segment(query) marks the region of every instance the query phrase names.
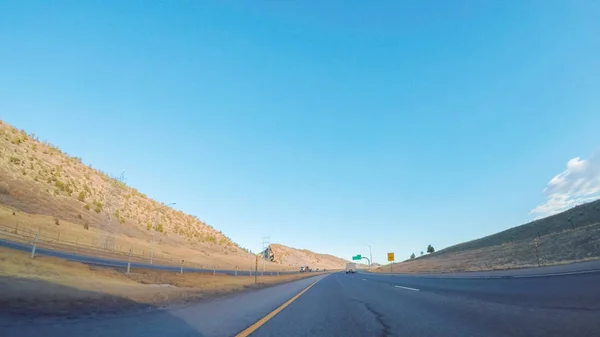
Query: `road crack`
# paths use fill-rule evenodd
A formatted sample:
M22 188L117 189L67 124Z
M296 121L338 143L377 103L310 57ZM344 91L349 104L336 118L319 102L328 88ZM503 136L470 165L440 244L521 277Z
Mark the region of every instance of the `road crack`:
M377 321L381 326L381 332L380 337L387 337L392 336L390 326L385 323L383 319L383 315L378 312L374 309L367 303L359 300L354 300L357 302L363 305L370 313L374 315Z

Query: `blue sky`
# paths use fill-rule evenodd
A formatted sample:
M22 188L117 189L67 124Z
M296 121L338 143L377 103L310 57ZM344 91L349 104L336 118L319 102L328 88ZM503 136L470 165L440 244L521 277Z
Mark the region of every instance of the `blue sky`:
M198 216L251 250L260 249L262 236L270 236L271 241L348 258L372 245L375 262L384 262L386 252L393 251L399 260L431 244L438 249L533 220L532 209L556 201L556 188L545 189L560 180L567 199L573 202L572 187L554 176L567 177L581 167L583 178L597 179L600 114L600 4L589 1L465 1L457 2L437 1L177 1L1 1L0 6L0 118L53 143L95 167L116 175L124 169L129 184L161 202L177 202L176 208Z

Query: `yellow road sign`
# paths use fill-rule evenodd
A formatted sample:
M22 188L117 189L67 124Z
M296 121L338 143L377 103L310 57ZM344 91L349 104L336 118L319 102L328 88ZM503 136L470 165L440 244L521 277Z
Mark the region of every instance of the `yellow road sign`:
M388 261L392 261L396 260L394 258L394 253L392 252L387 254L388 258Z

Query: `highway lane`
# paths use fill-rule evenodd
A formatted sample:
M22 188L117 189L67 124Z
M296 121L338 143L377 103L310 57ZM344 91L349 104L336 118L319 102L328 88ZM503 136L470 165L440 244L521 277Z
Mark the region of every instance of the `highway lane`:
M487 278L473 279L414 277L361 273L355 274L335 273L327 276L319 276L273 287L165 310L114 317L95 317L91 319L41 319L20 324L0 314L0 336L38 336L53 337L84 334L88 337L113 336L234 336L274 310L317 280L320 280L290 304L253 332L253 336L461 336L600 336L600 273L593 273L556 276L520 278Z
M466 336L600 336L600 273L560 276L500 279L453 279L406 277L366 274L349 275L337 273L321 281L259 329L251 336Z
M99 316L80 318L49 318L21 319L4 315L0 306L0 337L62 337L66 336L111 337L119 336L136 337L171 337L234 336L266 315L317 280L327 276L322 275L307 278L258 290L229 295L189 305L179 306L147 312L141 312L108 316Z

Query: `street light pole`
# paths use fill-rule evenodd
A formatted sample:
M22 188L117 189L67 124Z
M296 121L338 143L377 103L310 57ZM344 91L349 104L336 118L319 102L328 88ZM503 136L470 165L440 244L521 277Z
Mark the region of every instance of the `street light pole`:
M163 205L155 209L155 217L153 222L152 231L151 254L150 252L150 264L153 264L154 247L155 235L156 228L158 215L158 211L159 211L164 208L170 206L177 204L175 203L171 203L169 204Z
M372 255L371 246L369 245L364 245L367 246L369 249L370 256L369 265L369 270L371 269L372 259Z

